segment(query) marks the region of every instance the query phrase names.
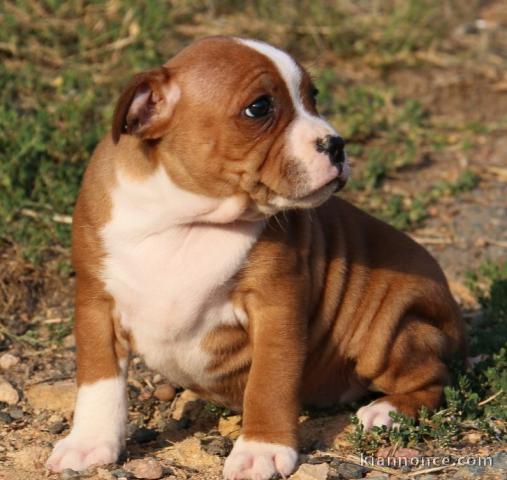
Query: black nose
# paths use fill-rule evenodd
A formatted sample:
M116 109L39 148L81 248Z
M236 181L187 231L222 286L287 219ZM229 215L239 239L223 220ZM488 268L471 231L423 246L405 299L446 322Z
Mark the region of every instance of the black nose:
M316 150L321 153L327 153L332 163L337 164L344 163L345 159L345 155L344 151L345 143L344 139L339 136L328 135L322 139L317 139L316 144Z

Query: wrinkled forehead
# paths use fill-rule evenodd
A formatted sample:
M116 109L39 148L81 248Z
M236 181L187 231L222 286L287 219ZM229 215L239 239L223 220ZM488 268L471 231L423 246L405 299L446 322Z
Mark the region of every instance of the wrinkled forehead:
M187 88L206 93L210 98L223 91L241 93L248 90L250 86L260 82L282 84L295 102L299 100L301 84L309 82L309 77L305 70L289 55L281 50L260 41L230 37L212 37L195 42L183 50L166 64L181 79Z

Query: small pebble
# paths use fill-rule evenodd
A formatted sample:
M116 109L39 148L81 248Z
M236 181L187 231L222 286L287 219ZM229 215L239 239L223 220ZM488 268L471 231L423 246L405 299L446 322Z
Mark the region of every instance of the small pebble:
M0 412L0 423L2 423L7 424L12 423L13 420L9 414L4 412Z
M465 441L470 444L476 444L480 443L484 436L484 434L479 432L472 432L465 435L464 438Z
M163 379L162 375L161 375L157 373L157 374L154 375L153 379L153 383L156 384L160 383Z
M19 393L15 390L13 386L4 379L0 377L0 402L6 403L10 405L15 405L19 400Z
M6 411L13 420L18 420L22 418L23 418L24 413L22 409L18 407L9 407Z
M139 479L154 480L160 479L163 475L163 471L162 467L158 461L153 458L144 458L130 461L123 465L123 468L128 472L130 472L135 475L135 477Z
M127 479L129 480L135 477L134 476L133 474L122 469L116 469L110 472L115 477L119 479Z
M63 339L63 346L64 348L69 349L74 348L76 344L74 334L70 334Z
M154 440L158 437L158 432L155 430L147 428L141 427L134 431L134 432L131 438L134 442L139 443L146 443L150 442Z
M233 447L233 443L228 437L216 436L218 437L205 438L200 440L201 446L204 451L211 455L216 455L222 457L228 456Z
M81 478L79 472L77 472L71 469L65 469L61 472L60 479L61 480L66 480L77 479Z
M472 476L477 476L479 477L483 475L486 471L486 466L480 465L469 465L465 467Z
M154 396L158 399L162 401L169 401L173 400L176 394L176 392L173 386L169 384L162 384L156 388L154 392Z
M503 451L505 452L499 452L493 455L492 458L492 468L498 470L503 471L507 471L507 451Z
M318 464L307 464L307 463L299 466L298 470L291 477L291 479L298 480L327 480L329 473L330 469L328 464L324 463Z
M368 471L368 469L360 465L344 462L339 464L335 468L339 475L348 479L357 479L362 478L364 474Z
M48 427L48 431L53 434L59 434L63 432L66 428L66 424L62 421L57 421L53 423Z
M310 464L330 463L334 460L334 458L328 455L323 455L325 456L317 456L308 458L305 463Z
M0 368L4 370L8 370L9 369L18 363L19 363L19 358L9 353L5 353L0 356Z

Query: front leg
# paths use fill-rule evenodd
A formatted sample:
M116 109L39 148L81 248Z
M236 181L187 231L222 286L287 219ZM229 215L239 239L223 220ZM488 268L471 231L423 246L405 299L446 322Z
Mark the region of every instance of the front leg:
M47 462L47 468L56 473L68 468L78 471L83 470L93 465L101 465L115 462L124 446L128 407L126 390L127 352L125 345L116 334L111 309L113 304L100 290L100 286L85 284L78 279L76 298L76 320L75 331L77 350L77 375L78 391L72 429L67 437L57 442L51 455Z
M227 480L246 479L267 480L277 473L286 478L294 469L297 461L297 433L300 404L299 400L301 379L305 355L304 328L298 299L287 298L286 292L284 296L270 295L272 299L262 298L251 298L247 306L247 313L249 317L252 346L252 362L244 395L243 408L243 429L224 465L224 475ZM280 306L271 304L275 298L284 298L284 304Z

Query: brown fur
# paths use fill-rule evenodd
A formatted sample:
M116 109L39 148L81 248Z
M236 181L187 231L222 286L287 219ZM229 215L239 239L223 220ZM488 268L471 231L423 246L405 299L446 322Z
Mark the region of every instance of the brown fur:
M208 370L220 374L220 380L209 390L195 384L194 389L205 396L243 410L243 434L248 438L294 446L297 442L297 417L301 403L328 404L357 397L369 390L384 392L391 403L412 416L422 404L432 408L438 404L448 374L446 363L464 344L462 323L443 274L433 258L407 236L334 197L319 208L272 217L234 283L231 294L234 303L246 312L250 323L247 331L240 327L221 327L208 335L202 346L212 357ZM259 63L259 54L222 37L200 41L179 54L164 67L136 77L121 96L115 113L112 136L107 136L97 148L85 177L74 216L73 257L77 274L76 323L78 383L87 383L118 374L118 360L127 354L124 347L126 332L121 332L114 318L114 303L98 278L104 254L99 232L112 216L110 194L118 168L139 179L147 176L160 164L180 187L215 198L242 194L253 212L277 192L290 198L303 176L291 170L291 159L285 156L281 134L294 117L287 89L270 62ZM142 111L141 120L129 118L129 106L139 89L153 89L153 105L162 98L155 92L175 81L183 93L172 114L154 127L150 123L155 105ZM280 99L278 121L273 125L248 123L238 112L266 90L275 90ZM315 112L309 77L305 73L300 91L307 109ZM139 137L122 135L126 130Z
M294 432L294 416L301 404L326 405L339 402L348 391L352 400L371 390L387 393L385 399L405 413L413 416L422 405L433 408L439 404L448 373L446 364L456 351L464 349L463 326L443 274L434 259L421 247L404 234L358 210L343 200L333 198L314 211L293 211L271 222L252 252L247 266L238 279L234 299L247 310L250 321L250 335L241 342L241 351L252 352L250 375L245 377L246 355L226 355L222 352L238 352L237 337L213 334L213 346L205 345L209 353L221 352L222 370L228 373L210 394L210 398L219 398L239 383L244 390L244 433L251 438L286 441ZM254 383L253 374L258 371L260 382ZM258 421L268 414L270 420Z

